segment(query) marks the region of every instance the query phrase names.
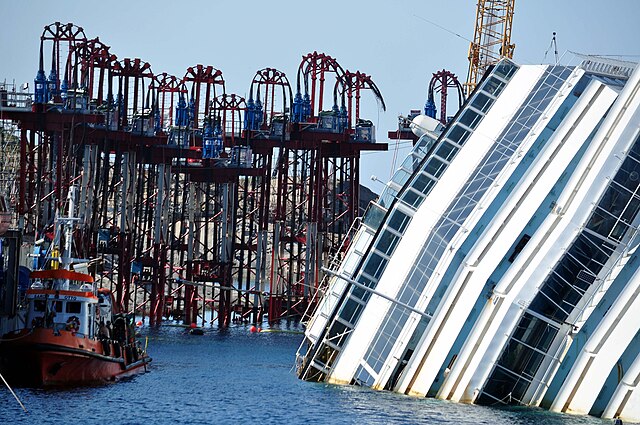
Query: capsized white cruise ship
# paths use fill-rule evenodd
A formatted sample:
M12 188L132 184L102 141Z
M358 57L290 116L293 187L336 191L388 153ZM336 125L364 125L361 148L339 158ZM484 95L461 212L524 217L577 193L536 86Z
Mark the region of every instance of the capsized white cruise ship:
M556 411L640 421L640 323L636 315L640 307L640 254L637 250L640 200L640 68L633 63L586 56L579 66L521 65L505 59L487 72L469 99L445 128L426 130L378 199L370 205L343 258L328 274L324 295L308 322L304 340L297 354L298 376L305 380L357 385L469 403L536 405Z

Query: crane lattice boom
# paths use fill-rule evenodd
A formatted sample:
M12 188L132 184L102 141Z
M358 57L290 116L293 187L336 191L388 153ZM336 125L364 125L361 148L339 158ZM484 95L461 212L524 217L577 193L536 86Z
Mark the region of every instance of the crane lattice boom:
M512 58L515 44L511 44L511 36L514 7L515 0L478 0L474 37L469 50L469 70L467 82L465 86L466 94L469 95L488 67L496 63L503 57Z

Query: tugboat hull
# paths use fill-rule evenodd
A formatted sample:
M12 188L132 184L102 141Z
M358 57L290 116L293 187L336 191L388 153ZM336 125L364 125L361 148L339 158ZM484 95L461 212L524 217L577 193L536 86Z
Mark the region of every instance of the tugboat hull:
M114 380L146 370L146 366L151 360L148 356L139 354L136 349L122 349L109 343L109 351L114 355L105 355L104 344L97 340L78 336L66 331L60 331L56 334L50 329L33 329L5 335L0 346L0 370L11 385L40 387L94 384Z

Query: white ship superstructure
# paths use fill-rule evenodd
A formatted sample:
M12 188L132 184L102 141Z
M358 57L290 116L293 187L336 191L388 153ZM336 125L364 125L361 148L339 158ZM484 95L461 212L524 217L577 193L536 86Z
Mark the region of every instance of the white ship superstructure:
M326 293L310 320L298 356L301 379L360 385L418 395L481 404L519 404L545 407L557 411L640 420L640 323L634 314L640 307L640 272L636 249L640 202L640 69L633 63L588 57L579 66L517 65L505 59L487 73L469 99L444 130L434 127L423 135L376 203L370 206L340 264L333 269Z

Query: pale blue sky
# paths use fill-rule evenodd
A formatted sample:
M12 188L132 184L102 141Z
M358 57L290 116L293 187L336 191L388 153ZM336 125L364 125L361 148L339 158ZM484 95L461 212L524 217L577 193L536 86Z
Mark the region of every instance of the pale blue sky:
M200 63L216 67L223 72L228 93L246 94L256 70L272 66L286 73L293 85L301 56L314 50L334 56L344 69L369 73L380 89L387 105L387 112L378 111L372 95L365 96L361 116L372 120L377 126L378 141L384 141L388 130L395 130L398 115L424 106L430 74L444 68L454 72L462 82L466 79L468 42L425 21L420 17L433 21L468 39L472 38L476 4L475 0L407 1L336 1L310 2L289 0L265 2L261 1L136 1L104 0L65 1L2 1L2 22L0 29L0 79L32 82L37 70L39 38L44 26L56 21L71 22L83 27L89 39L98 36L119 58L138 57L150 63L155 73L167 72L182 77L187 67ZM636 24L640 11L640 0L516 0L512 40L516 45L514 60L520 63L541 63L549 46L552 32L556 31L560 54L570 51L594 54L625 55L628 60L640 61L640 27ZM373 174L386 181L391 171L394 146L389 153L364 154L361 164L361 182L379 193L381 185L368 179ZM406 154L409 146L405 143L399 150L397 164ZM553 61L553 52L549 52L547 62ZM564 63L572 58L566 53Z

